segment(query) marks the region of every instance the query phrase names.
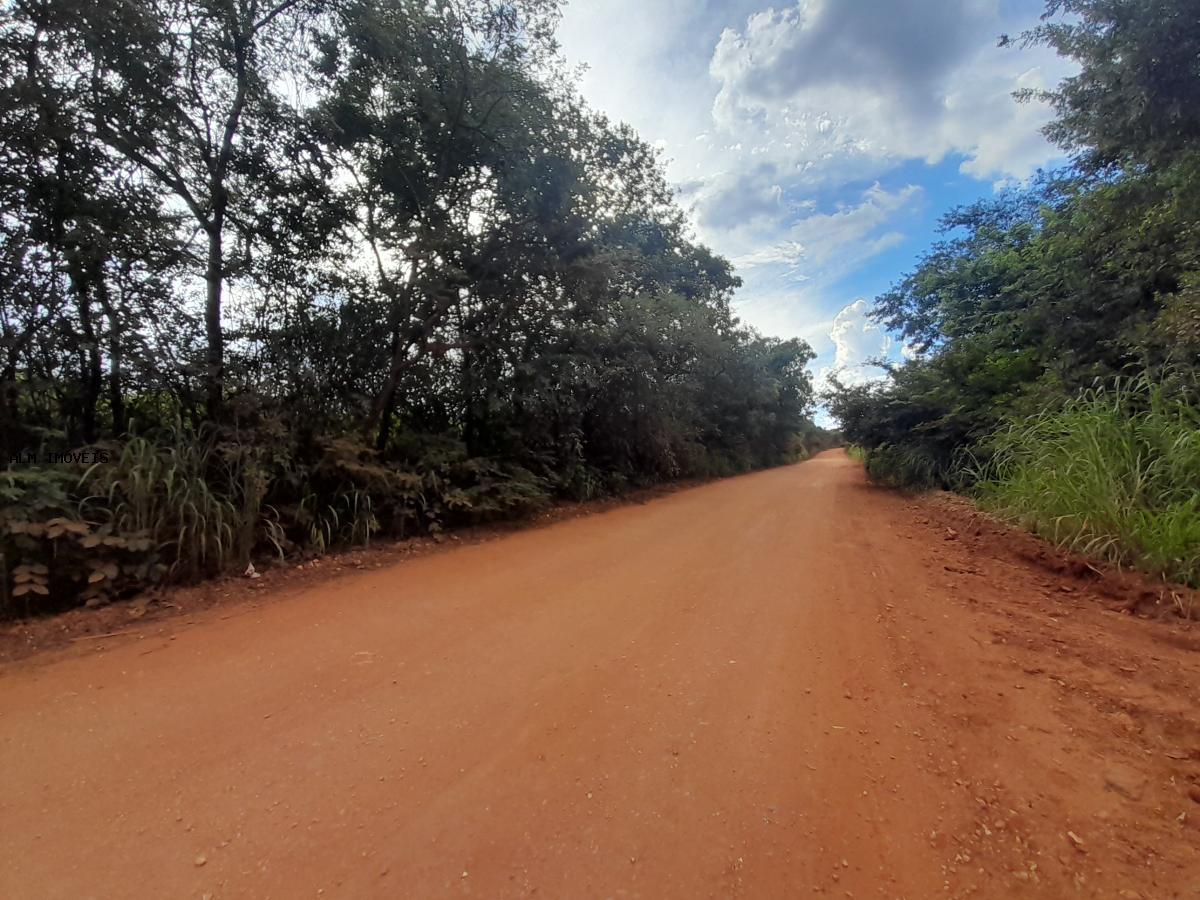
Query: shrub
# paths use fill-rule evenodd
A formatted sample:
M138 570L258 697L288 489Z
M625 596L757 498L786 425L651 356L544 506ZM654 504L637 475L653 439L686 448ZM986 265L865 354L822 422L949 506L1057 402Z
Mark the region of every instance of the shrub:
M166 573L154 541L146 532L117 532L110 523L86 519L72 493L78 486L78 473L66 469L29 469L2 473L0 492L4 505L0 510L0 615L56 610L77 602L98 603L132 588L156 582Z
M95 464L87 470L79 484L86 493L80 506L89 522L106 526L112 534L148 536L171 573L185 579L218 573L238 560L245 511L234 499L232 488L240 473L221 457L212 441L177 429L168 429L155 442L143 436L134 436L119 448L111 462Z

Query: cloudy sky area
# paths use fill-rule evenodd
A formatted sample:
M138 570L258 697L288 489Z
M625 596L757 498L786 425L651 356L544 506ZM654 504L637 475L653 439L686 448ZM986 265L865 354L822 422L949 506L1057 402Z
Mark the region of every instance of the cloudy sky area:
M821 376L837 366L850 381L879 374L861 364L874 355L898 356L901 348L865 319L871 299L891 285L932 241L940 214L1059 162L1059 155L1039 133L1049 114L1041 105L1015 103L1013 90L1052 86L1070 70L1049 51L996 47L999 34L1015 34L1034 24L1044 5L1038 0L774 0L649 0L570 0L558 35L568 62L587 65L579 86L592 106L637 128L643 138L661 148L681 202L690 211L698 238L733 261L745 284L736 301L738 316L770 335L804 337L820 355L814 368Z

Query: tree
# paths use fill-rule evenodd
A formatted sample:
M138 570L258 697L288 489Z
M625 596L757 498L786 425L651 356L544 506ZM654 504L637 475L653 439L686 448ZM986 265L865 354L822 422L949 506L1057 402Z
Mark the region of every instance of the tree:
M186 209L204 237L201 272L205 285L203 311L206 339L204 387L208 418L220 419L225 387L224 287L241 265L232 252L245 259L266 235L256 203L262 194L275 194L277 148L292 150L299 116L280 93L279 82L296 64L296 46L303 50L304 31L316 15L316 0L158 0L134 3L105 0L81 5L67 0L20 0L30 15L39 15L79 52L73 70L80 90L86 92L88 127L98 140L156 182Z
M10 17L0 49L2 112L0 134L5 151L0 161L0 218L4 222L3 305L5 318L26 322L6 340L6 415L11 421L32 410L20 410L15 369L22 363L60 387L66 435L73 441L94 442L100 434L100 402L104 393L111 433L123 434L126 424L124 377L134 318L149 302L162 302L168 293L161 278L179 259L179 248L173 237L174 219L128 165L110 156L88 130L86 99L77 80L71 78L72 45L53 25L52 9L35 5ZM74 364L76 377L61 379L68 365ZM39 424L48 428L56 424L52 415ZM23 432L5 429L10 438Z
M364 423L380 448L386 445L402 377L429 356L470 350L465 341L440 334L467 303L467 288L483 279L492 288L505 267L495 263L516 228L544 224L527 218L537 185L523 182L524 193L510 188L506 180L523 177L522 168L554 141L552 100L527 71L546 49L545 18L553 12L552 4L386 2L359 0L340 9L332 31L321 36L319 69L327 84L319 115L328 140L353 184L346 198L355 237L363 240L373 263L374 289L382 302L380 345L387 347L387 360ZM526 206L519 210L505 204L513 200Z
M243 566L254 551L313 554L341 544L525 512L555 495L587 497L671 478L725 474L794 459L822 437L811 424L810 347L764 337L738 324L729 307L738 282L729 263L694 241L655 151L631 129L593 113L576 94L554 48L554 0L16 0L5 9L0 41L0 440L7 450L68 450L101 441L113 464L65 473L10 471L0 490L0 585L8 584L10 563L49 573L36 586L58 602L111 597L154 581Z
M1045 131L1049 137L1074 156L1081 169L1093 173L1144 166L1165 166L1182 154L1194 152L1200 133L1200 23L1193 0L1049 0L1042 24L1026 32L1021 39L1025 45L1045 45L1080 64L1081 72L1064 80L1056 89L1036 94L1051 103L1057 115Z

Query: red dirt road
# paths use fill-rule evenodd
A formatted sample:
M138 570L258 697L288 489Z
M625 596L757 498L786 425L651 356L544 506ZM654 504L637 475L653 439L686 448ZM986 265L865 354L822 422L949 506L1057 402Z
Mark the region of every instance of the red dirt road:
M298 589L272 603L83 650L9 667L0 682L0 897L172 897L800 897L1177 897L1200 897L1200 639L1185 626L1142 621L1106 608L1087 588L1003 553L996 529L948 531L932 505L867 487L858 466L836 451L812 460Z

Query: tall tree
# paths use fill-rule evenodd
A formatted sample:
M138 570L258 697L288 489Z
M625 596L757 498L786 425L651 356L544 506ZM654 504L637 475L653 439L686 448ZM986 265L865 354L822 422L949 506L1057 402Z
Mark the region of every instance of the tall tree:
M284 99L279 84L297 66L296 55L304 49L305 30L319 8L316 0L145 0L137 3L103 0L82 5L66 0L20 0L24 5L42 7L54 27L75 41L81 53L76 70L88 93L89 124L96 138L156 181L187 210L203 237L201 272L205 284L203 310L206 338L204 385L208 417L220 419L225 387L225 342L223 299L226 282L262 235L254 203L272 181L272 150L289 143L299 120L297 110Z
M529 74L549 38L541 23L554 12L554 4L493 2L434 3L357 0L340 11L334 30L321 41L323 55L319 68L328 82L321 110L328 137L352 183L347 202L354 211L353 237L362 240L372 262L375 289L384 306L380 314L387 357L364 423L380 448L386 445L402 377L429 357L470 351L463 338L445 332L479 284L494 286L507 268L498 261L508 234L525 216L506 206L506 200L528 201L538 186L524 183L525 197L505 185L536 146L544 146L554 107L545 91Z
M0 209L6 244L2 301L6 316L16 314L27 298L34 297L44 325L27 329L7 343L13 355L5 364L11 382L17 357L41 346L41 367L27 354L26 364L49 375L59 354L73 359L77 376L62 384L66 432L71 441L95 442L100 433L100 403L103 392L110 417L107 430L117 435L125 431L124 370L133 305L120 277L137 271L140 295L148 288L158 302L168 295L155 273L171 267L178 256L171 219L154 190L143 184L131 167L98 143L87 125L87 97L71 68L77 61L74 43L56 27L52 9L43 4L9 11L0 50L0 108L0 145ZM29 290L32 281L41 281L38 291Z

